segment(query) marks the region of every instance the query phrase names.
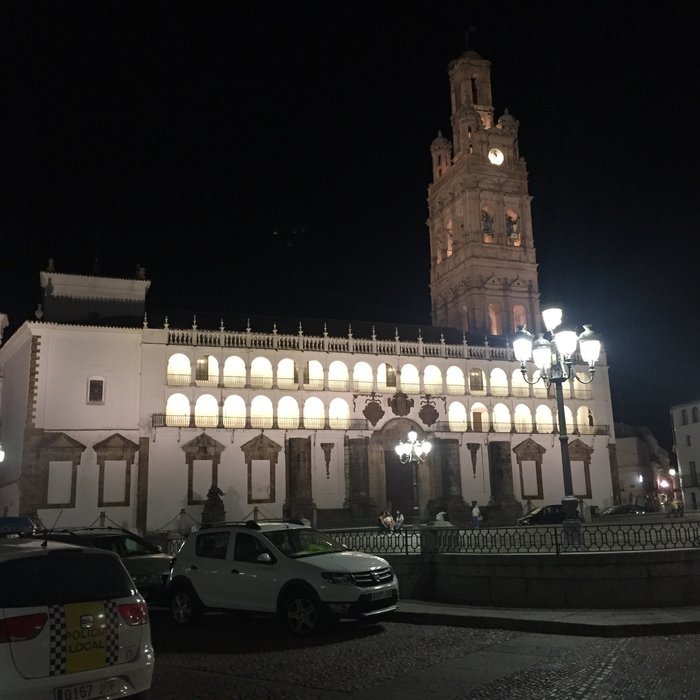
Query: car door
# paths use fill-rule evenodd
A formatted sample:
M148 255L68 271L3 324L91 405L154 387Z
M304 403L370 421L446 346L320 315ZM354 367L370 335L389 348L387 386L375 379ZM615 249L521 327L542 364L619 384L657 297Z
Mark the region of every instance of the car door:
M273 554L262 538L248 532L236 532L230 563L230 583L228 591L229 601L228 607L241 610L268 612L274 612L280 585L280 573L283 565ZM268 554L265 561L259 560L260 554Z
M230 570L230 563L233 537L231 531L201 531L190 536L195 536L194 555L184 573L190 581L199 597L206 606L225 608L229 606L229 593L231 577Z

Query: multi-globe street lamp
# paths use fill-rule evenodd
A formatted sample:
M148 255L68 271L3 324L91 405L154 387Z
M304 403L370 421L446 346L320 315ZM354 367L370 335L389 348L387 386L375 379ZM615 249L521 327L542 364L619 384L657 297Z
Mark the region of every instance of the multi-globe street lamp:
M601 343L598 335L587 325L583 325L583 330L578 336L574 330L558 329L562 321L562 310L558 308L547 308L542 313L546 332L535 337L522 326L514 335L512 343L516 359L520 362L520 367L524 380L530 385L542 380L547 388L554 384L558 421L558 428L561 452L564 487L564 496L561 502L568 520L576 520L577 500L574 496L566 421L562 386L564 382L576 380L586 385L593 380L595 365L600 355ZM582 361L588 364L588 379L582 379L574 369L573 356L578 348ZM532 359L535 366L535 373L532 379L528 378L526 363Z
M414 524L418 525L420 521L420 513L417 476L417 464L425 461L432 448L432 444L426 440L420 441L416 431L410 430L407 435L407 442L400 441L395 450L402 464L412 463L413 497L413 511L412 520Z

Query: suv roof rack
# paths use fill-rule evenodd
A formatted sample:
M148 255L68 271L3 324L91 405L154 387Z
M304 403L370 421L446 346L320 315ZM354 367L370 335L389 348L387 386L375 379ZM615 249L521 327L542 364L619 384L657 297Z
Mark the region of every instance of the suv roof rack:
M237 526L246 527L250 529L260 529L259 523L282 523L300 525L305 525L301 520L295 519L273 518L264 519L241 521L220 521L203 523L200 529L205 529L224 526Z

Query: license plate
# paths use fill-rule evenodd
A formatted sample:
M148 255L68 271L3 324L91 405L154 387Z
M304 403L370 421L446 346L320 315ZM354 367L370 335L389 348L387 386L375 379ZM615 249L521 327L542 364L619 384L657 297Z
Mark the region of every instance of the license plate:
M124 683L117 678L110 678L104 680L85 683L54 689L53 700L93 700L106 697L111 694L115 694L119 692L123 692L127 689Z
M375 591L370 594L370 600L377 600L387 598L392 598L393 592L390 588L385 590Z

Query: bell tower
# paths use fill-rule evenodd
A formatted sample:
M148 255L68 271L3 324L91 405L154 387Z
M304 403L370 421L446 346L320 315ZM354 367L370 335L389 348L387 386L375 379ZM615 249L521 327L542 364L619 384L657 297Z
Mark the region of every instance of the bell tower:
M440 133L431 145L432 181L428 187L429 227L431 258L430 281L433 325L458 328L479 341L490 336L510 337L519 325L527 325L529 330L541 331L537 273L526 165L518 150L518 121L507 111L494 123L489 62L468 49L449 65L452 143Z

